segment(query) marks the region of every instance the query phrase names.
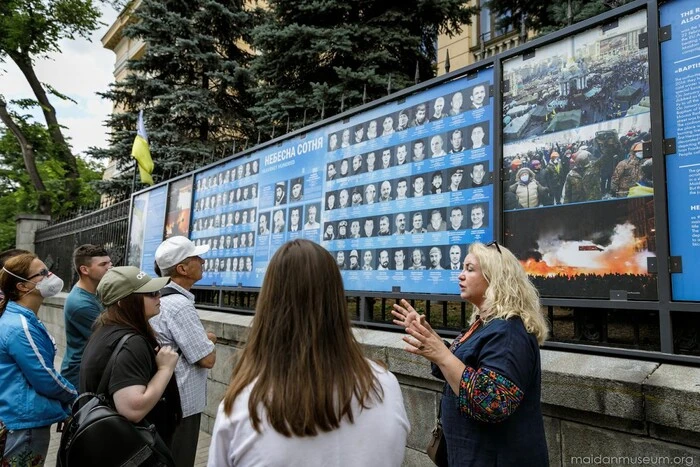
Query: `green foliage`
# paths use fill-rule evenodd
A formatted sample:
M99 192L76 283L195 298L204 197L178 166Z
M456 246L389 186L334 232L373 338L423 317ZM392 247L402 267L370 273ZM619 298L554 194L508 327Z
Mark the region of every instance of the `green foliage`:
M252 29L253 15L243 9L243 2L236 0L144 0L133 14L138 20L127 27L124 34L131 39L142 39L146 45L144 56L129 63L132 73L123 81L115 84L103 95L127 111L113 114L107 122L111 129L110 148L90 150L95 158L116 160L123 174L119 179L102 182L99 189L110 194L129 193L134 163L130 155L135 133L138 110L143 109L152 157L155 163L154 180L159 182L202 165L211 159L213 152L224 154L223 148L230 148L232 139L243 140L253 134L253 124L248 109L253 102L246 92L252 82L246 67L251 55L239 45L249 41L248 31Z
M435 76L436 51L435 42L439 33L453 34L460 32L460 25L468 24L475 10L461 0L269 0L257 13L262 21L253 31L253 44L258 53L252 62L252 70L258 84L254 91L258 103L253 109L259 128L263 128L265 137L273 133L273 127L285 131L288 118L292 129L322 117L327 117L362 103L366 88L366 101L385 96L389 87L394 91L414 84L417 67L421 81Z
M77 36L88 38L91 32L96 29L100 15L98 8L93 0L3 0L0 5L0 59L6 53L20 53L35 58L45 56L50 53L60 51L59 41L63 39L73 39Z
M0 128L0 214L0 251L12 247L15 240L15 216L20 213L37 212L38 202L38 193L31 184L25 168L20 147L15 137L10 132ZM32 145L36 153L38 169L52 202L54 217L66 214L68 208L66 202L65 171L56 156L56 151L46 128L38 123L28 124L24 118L18 118L18 124ZM99 196L91 184L101 178L102 169L95 164L78 158L78 166L80 177L80 196L76 204L82 206L94 204L99 200Z

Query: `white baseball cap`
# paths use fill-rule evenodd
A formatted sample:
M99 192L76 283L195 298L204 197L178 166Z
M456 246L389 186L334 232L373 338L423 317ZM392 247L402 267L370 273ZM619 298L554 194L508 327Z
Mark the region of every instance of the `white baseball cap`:
M194 242L183 236L175 236L167 239L159 245L155 253L155 260L159 268L163 270L173 267L183 261L187 258L197 256L201 256L210 250L210 246L207 244L195 246Z

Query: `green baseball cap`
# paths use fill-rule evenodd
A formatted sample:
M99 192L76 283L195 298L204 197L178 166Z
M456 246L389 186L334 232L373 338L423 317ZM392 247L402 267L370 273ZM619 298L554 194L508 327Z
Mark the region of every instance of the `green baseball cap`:
M97 296L104 306L109 306L133 293L149 293L161 290L170 280L170 277L152 278L138 268L133 266L112 267L101 280L97 287L96 292Z

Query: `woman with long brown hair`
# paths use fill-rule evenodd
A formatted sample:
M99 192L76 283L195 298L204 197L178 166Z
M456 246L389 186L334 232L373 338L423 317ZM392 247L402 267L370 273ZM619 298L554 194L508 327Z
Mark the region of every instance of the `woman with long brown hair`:
M167 445L181 416L180 403L173 374L179 355L168 346L159 347L153 330L148 322L149 318L158 314L160 307L160 289L169 282L169 278L152 278L132 265L110 269L101 280L96 291L106 310L96 320L93 333L85 348L80 370L80 392L97 392L105 367L119 341L127 334L135 334L124 343L117 357L107 384L107 396L111 398L118 413L134 423L140 423L144 420L154 425L161 438Z
M251 331L245 348L234 369L229 387L219 408L209 453L209 466L363 466L398 466L402 464L409 427L398 382L392 374L379 365L365 358L351 328L341 275L333 257L318 244L305 240L294 240L283 245L270 261L258 300Z
M0 272L0 284L4 297L0 302L0 417L9 431L4 454L0 461L1 465L44 465L50 437L50 425L63 420L69 416L69 405L77 395L76 389L53 367L56 350L53 339L37 316L44 299L55 295L62 290L63 281L48 270L45 264L32 253L24 253L7 259Z

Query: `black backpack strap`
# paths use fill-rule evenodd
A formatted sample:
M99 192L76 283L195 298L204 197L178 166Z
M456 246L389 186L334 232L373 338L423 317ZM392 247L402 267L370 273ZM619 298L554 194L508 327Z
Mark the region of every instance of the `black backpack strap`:
M116 346L106 366L96 392L98 395L102 395L106 392L108 383L111 377L114 365L116 361L117 356L119 352L127 341L127 340L136 335L133 333L126 333L120 340Z
M165 287L160 290L160 294L161 298L170 295L179 294L183 296L182 292L172 287Z

